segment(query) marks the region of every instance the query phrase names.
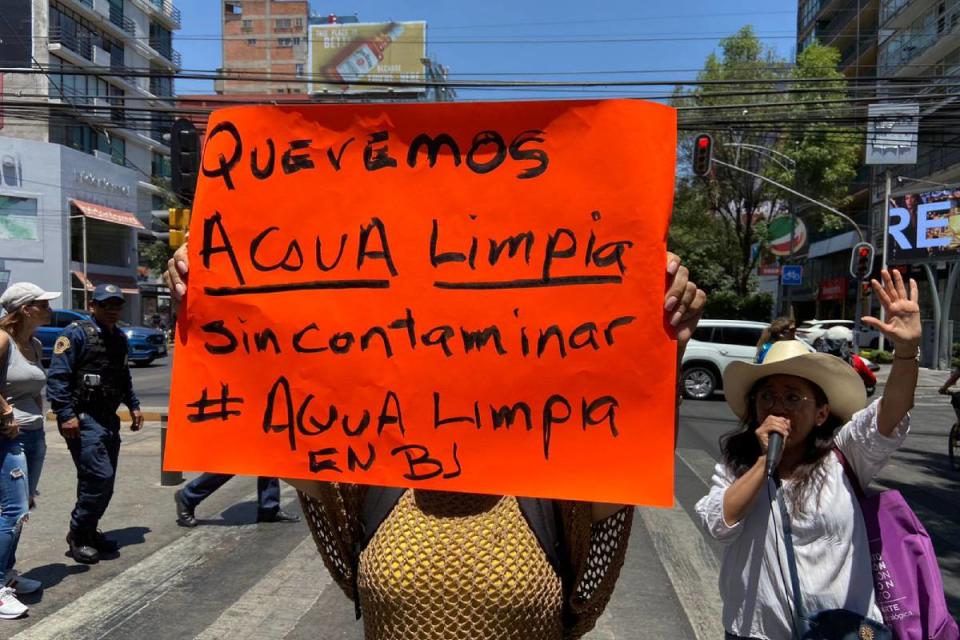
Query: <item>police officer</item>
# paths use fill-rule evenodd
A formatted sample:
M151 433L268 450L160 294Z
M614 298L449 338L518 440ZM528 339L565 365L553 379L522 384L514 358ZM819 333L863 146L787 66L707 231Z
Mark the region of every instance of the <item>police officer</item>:
M121 402L129 408L132 416L131 430L136 431L142 427L143 419L133 387L127 359L127 339L117 325L124 302L120 289L114 284L101 284L94 289L91 303L92 321L78 321L70 324L56 341L48 373L47 396L57 416L60 433L65 439L77 470L78 486L76 505L72 513L67 541L70 555L78 562L89 564L98 562L100 554L117 551L117 543L106 538L97 527L112 497L120 445L120 422L116 412Z

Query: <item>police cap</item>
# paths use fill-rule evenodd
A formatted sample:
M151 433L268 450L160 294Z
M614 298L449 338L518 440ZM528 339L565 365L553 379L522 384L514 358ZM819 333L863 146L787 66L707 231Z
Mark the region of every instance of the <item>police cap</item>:
M117 285L111 284L101 284L96 286L91 299L95 302L103 302L114 299L124 301L124 298L120 289Z

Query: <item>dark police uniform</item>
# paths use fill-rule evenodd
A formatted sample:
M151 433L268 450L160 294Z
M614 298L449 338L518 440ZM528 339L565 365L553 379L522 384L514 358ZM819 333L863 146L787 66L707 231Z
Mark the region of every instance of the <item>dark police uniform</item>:
M80 421L80 437L65 439L77 470L78 483L77 502L71 516L70 530L75 539L92 543L97 535L97 525L107 508L113 493L120 443L120 422L116 412L121 402L132 411L139 408L139 402L134 392L127 359L128 349L126 336L118 327L108 330L92 320L71 323L56 341L48 373L47 396L60 424L75 417ZM106 292L119 294L119 289L113 285L105 285Z

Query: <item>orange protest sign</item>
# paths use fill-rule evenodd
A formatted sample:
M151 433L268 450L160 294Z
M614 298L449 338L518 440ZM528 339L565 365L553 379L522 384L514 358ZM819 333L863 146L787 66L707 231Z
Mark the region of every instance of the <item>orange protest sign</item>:
M170 468L501 494L659 505L672 504L676 345L664 320L665 243L674 183L676 112L662 105L635 101L557 101L553 102L249 107L217 111L209 122L189 241L190 274L187 297L179 316L165 465Z

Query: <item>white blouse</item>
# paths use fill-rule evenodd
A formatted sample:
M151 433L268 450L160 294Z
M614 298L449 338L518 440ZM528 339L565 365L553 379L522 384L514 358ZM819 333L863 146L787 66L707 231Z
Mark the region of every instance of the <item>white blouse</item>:
M725 491L736 479L724 463L716 464L710 492L695 505L701 525L709 535L725 545L719 581L723 604L723 623L726 630L736 635L771 640L791 639L792 596L783 539L783 528L772 487L770 495L762 488L746 517L739 523L728 525L723 519L723 502ZM855 493L836 455L830 454L822 464L804 501L803 515L791 514L794 547L805 613L824 609L844 608L881 622L882 618L875 601L867 535ZM905 416L889 438L877 432L876 417L880 400L875 400L840 429L835 437L835 443L849 461L865 488L904 441L909 429L909 415ZM793 486L787 479L783 484L788 507Z

